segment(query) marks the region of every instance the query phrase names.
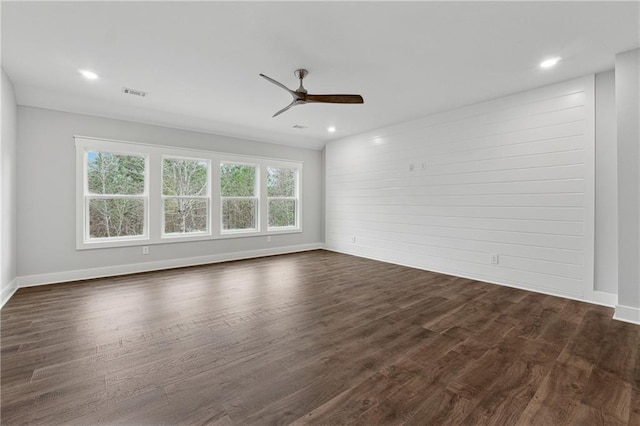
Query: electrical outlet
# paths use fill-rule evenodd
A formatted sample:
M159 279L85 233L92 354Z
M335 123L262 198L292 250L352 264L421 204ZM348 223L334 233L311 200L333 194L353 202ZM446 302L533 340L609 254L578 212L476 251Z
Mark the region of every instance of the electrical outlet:
M149 246L143 246L142 249L142 254L144 255L148 255L149 253Z
M351 236L351 242L355 244L356 242L356 236Z
M491 264L499 264L499 255L497 254L491 254Z
M272 237L271 236L267 236L267 241L269 244L272 240Z

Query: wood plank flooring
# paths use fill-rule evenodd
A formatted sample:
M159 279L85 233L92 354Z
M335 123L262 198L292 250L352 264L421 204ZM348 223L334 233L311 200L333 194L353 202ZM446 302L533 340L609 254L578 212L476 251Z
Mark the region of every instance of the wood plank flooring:
M538 425L640 425L640 327L612 320L612 309L320 250L310 252L19 290L1 311L1 424L213 424L220 425L275 424Z

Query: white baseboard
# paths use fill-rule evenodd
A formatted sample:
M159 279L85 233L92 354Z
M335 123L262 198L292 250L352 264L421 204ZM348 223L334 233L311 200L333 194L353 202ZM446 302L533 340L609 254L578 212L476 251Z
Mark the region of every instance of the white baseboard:
M18 281L16 277L15 279L10 282L8 286L4 289L2 291L0 295L0 309L4 306L13 295L16 291L18 287Z
M380 257L366 255L355 252L329 247L323 249L330 251L368 259L421 270L478 281L507 287L520 289L548 295L561 297L586 302L582 296L566 292L553 292L545 288L531 287L512 282L502 281L497 281L491 278L483 276L474 276L461 272L453 270L445 270L437 268L428 268L418 265L413 264L388 260Z
M25 276L17 277L1 293L0 308L5 305L18 288L105 277L199 265L246 259L314 250L323 249L359 257L363 257L378 261L397 264L418 269L424 269L413 265L401 264L326 247L324 243L313 243L291 246L227 253L205 256L123 265ZM592 292L592 300L582 299L565 294L556 294L542 290L529 288L508 283L502 283L487 281L491 283L511 287L607 306L615 307L614 319L631 323L640 324L640 309L621 305L617 305L617 295L596 291ZM465 276L445 271L431 271L483 281L482 278Z
M585 301L592 303L601 305L609 307L616 307L618 300L617 294L608 293L599 291L594 291L586 297Z
M640 308L621 305L615 305L615 313L613 318L617 320L631 323L640 325Z
M499 285L559 297L577 301L601 305L609 307L615 307L617 303L617 295L598 291L594 291L588 296L584 296L541 288L531 286L527 286L511 282L500 282L486 277L478 276L473 276L455 271L448 271L432 269L427 269L416 265L394 262L380 258L373 257L331 247L324 246L325 250L341 253L397 265L439 273Z
M17 277L17 287L26 287L73 281L128 274L207 264L246 259L313 250L322 248L323 243L313 243L291 246L253 250L187 258L175 259L142 263L112 266L34 275Z

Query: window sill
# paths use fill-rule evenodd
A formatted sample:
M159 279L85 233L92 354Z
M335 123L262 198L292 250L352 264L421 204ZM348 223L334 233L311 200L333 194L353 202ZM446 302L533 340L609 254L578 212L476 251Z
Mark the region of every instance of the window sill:
M113 248L122 248L126 247L169 244L231 239L238 238L245 238L302 233L302 228L282 228L280 229L269 229L266 231L238 231L223 233L219 235L215 236L208 234L205 235L201 234L188 236L182 235L168 236L164 236L160 238L149 238L143 239L139 238L116 241L92 242L77 244L76 251L87 250Z
M268 228L267 230L267 234L270 235L284 234L301 232L301 229L298 227L276 227L274 228Z

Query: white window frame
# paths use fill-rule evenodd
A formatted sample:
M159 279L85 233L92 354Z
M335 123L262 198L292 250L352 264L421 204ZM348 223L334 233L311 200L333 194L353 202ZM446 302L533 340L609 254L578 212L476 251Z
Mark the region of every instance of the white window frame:
M260 212L261 203L260 202L260 173L261 167L257 164L253 163L234 161L229 161L221 160L218 166L219 168L224 164L255 167L254 196L223 196L220 193L220 208L219 212L220 222L220 232L222 235L245 234L249 234L257 232L261 229ZM255 200L255 209L254 213L255 217L255 228L241 229L224 229L223 218L223 203L225 199L246 200ZM221 185L221 179L218 184Z
M144 153L139 152L122 147L112 146L101 144L97 144L91 147L85 147L81 150L78 150L77 155L81 157L81 175L78 180L79 192L81 192L81 203L77 206L80 211L79 215L78 225L82 230L79 235L82 239L82 245L90 247L93 246L108 247L137 244L140 241L147 241L149 234L149 157ZM120 155L143 157L145 161L144 184L144 190L142 194L93 194L89 192L88 183L88 158L89 152L99 152ZM143 233L140 235L103 238L91 238L90 233L90 201L93 199L143 199L144 210L143 223Z
M286 167L269 164L266 168L268 173L268 168L277 169L282 169L293 170L295 179L295 189L293 197L284 197L280 196L272 197L267 196L267 200L266 204L267 208L267 221L266 223L268 231L274 232L292 230L297 230L300 223L300 205L299 201L300 197L300 169L295 167ZM268 218L269 212L269 200L293 200L295 205L295 226L269 226L269 222Z
M303 185L303 163L274 159L269 160L265 160L263 170L262 180L264 183L261 187L261 193L264 199L263 222L265 225L267 235L273 235L293 233L297 233L302 232L303 211L303 202L304 192L302 191ZM267 168L278 168L293 169L297 171L296 190L297 200L296 223L296 227L268 227L268 206L267 185Z
M223 153L218 152L95 138L83 136L74 136L76 148L76 250L149 245L192 241L255 237L302 232L302 189L303 162L299 161ZM90 151L110 152L119 154L145 156L145 166L145 230L143 236L93 239L87 239L88 231L87 225L88 212L85 208L85 194L87 170L87 154ZM164 207L162 185L162 159L166 158L180 158L209 161L209 220L207 233L164 233ZM222 204L220 194L220 163L244 164L256 166L256 186L255 199L257 197L256 230L222 230ZM297 169L297 192L298 198L296 227L268 228L268 214L267 179L267 167Z
M164 177L164 159L170 159L203 162L207 163L207 191L205 196L170 196L164 194L163 181L160 182L161 189L162 211L161 238L168 239L196 236L207 236L211 235L212 210L211 209L211 164L212 166L211 159L170 155L162 155L161 160L161 181ZM165 233L165 221L166 217L165 212L165 200L169 199L200 199L206 201L207 211L207 227L206 231L201 231L185 233Z

